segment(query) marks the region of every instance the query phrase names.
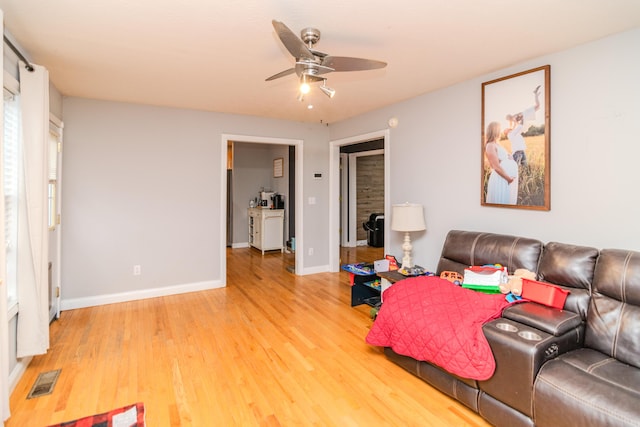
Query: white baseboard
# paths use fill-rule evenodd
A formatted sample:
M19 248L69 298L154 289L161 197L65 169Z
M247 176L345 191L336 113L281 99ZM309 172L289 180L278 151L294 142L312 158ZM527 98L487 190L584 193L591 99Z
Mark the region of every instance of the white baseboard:
M302 272L299 272L298 275L307 275L320 273L329 272L329 265L322 265L324 266L319 266L307 268L303 269Z
M356 242L356 246L367 246L368 244L368 240L359 240Z
M249 247L249 243L247 242L242 242L240 243L232 243L231 247L232 249L241 248L245 248Z
M140 290L128 292L100 295L80 298L64 299L61 300L61 311L68 310L130 301L193 292L224 287L220 280L212 280L187 284Z
M12 370L9 374L8 380L9 384L9 394L11 395L18 383L22 376L25 372L33 357L26 357L18 360L18 361Z

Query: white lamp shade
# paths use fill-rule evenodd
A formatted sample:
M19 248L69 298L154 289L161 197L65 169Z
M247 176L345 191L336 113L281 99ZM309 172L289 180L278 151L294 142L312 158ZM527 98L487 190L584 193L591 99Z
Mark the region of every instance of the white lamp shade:
M424 218L424 210L422 205L416 204L405 203L392 206L391 226L391 230L404 232L421 231L426 229Z

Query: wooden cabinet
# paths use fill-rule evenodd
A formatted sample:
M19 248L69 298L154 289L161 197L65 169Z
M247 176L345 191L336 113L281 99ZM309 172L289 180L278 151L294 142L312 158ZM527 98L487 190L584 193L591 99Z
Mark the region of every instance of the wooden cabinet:
M284 238L283 234L284 230L284 209L268 209L257 207L248 209L249 233L249 245L259 249L264 254L265 251L276 250L284 251Z

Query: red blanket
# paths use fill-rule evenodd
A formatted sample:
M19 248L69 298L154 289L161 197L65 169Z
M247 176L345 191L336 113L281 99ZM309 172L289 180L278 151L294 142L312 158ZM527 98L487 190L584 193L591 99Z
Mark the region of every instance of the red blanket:
M460 377L482 380L490 379L495 369L495 361L490 347L482 331L483 324L500 316L504 308L509 305L502 294L486 294L462 288L438 277L417 277L403 280L393 285L384 292L382 306L374 323L366 338L367 343L377 346L391 347L396 353L408 356L418 360L429 361Z

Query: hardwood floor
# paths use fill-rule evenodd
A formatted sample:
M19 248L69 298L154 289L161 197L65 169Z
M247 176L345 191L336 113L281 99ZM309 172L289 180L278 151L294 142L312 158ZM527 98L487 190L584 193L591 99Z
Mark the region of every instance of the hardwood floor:
M51 348L46 355L35 357L11 397L12 416L5 427L43 426L102 412L139 401L145 402L147 426L289 426L293 425L340 426L488 426L480 417L387 360L380 349L366 344L364 339L371 324L368 306L351 308L347 272L296 276L286 271L288 255L272 251L263 256L256 249L228 249L228 286L221 289L66 311L51 326ZM39 373L58 368L62 370L53 394L27 400L26 396ZM343 261L359 256L356 249L344 255Z

